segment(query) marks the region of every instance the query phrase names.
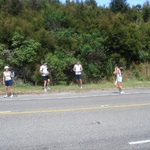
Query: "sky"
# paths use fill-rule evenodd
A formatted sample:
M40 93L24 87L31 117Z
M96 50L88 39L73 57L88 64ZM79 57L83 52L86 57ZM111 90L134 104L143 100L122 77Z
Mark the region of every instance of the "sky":
M130 6L131 8L134 4L134 6L138 4L142 5L146 2L149 1L150 3L150 0L126 0L126 1ZM105 7L109 6L109 5L112 0L94 0L96 1L98 6L105 6ZM64 3L67 1L65 0L60 0L60 2ZM83 1L83 2L86 0L77 0L79 1ZM75 0L69 0L72 1L77 1Z
M126 0L128 4L132 7L134 5L141 4L142 5L147 1L149 1L150 3L150 0ZM96 0L98 6L105 6L103 5L108 6L110 4L111 0Z

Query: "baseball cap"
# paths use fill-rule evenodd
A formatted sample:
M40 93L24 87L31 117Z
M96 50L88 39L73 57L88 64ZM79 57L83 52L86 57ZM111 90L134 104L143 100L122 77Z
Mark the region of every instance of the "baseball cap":
M10 67L6 66L5 65L4 69L8 69Z

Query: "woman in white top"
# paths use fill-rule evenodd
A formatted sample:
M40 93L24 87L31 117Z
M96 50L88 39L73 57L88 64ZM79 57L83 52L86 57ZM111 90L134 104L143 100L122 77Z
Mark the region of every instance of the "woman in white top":
M81 73L83 69L82 66L79 61L74 65L73 71L75 72L75 77L76 81L80 88L82 88L82 78Z
M114 84L119 90L119 91L121 94L124 93L123 89L121 85L122 81L122 76L121 71L118 65L116 64L115 66L114 73L116 76L116 80Z
M10 68L7 66L4 67L5 71L3 73L3 83L5 86L5 90L6 96L5 94L4 98L8 97L9 92L10 90L11 97L10 95L11 99L13 97L12 84L12 74L8 69Z

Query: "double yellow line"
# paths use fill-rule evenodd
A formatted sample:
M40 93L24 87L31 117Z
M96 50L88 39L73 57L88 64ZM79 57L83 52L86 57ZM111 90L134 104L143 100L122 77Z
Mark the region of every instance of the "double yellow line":
M134 104L118 105L111 106L107 105L103 105L95 107L91 107L79 108L75 108L63 109L47 110L37 110L29 111L11 112L7 111L9 112L6 111L0 112L0 115L15 115L26 114L30 114L45 113L49 113L64 112L79 111L95 110L101 109L105 109L118 108L134 107L149 106L150 106L150 103L144 103L142 104Z

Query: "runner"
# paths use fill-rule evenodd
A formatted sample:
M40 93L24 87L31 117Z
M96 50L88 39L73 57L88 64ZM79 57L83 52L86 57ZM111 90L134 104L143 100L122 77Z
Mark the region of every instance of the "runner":
M74 65L73 71L75 72L75 76L76 82L79 86L81 89L82 87L82 77L81 73L83 69L82 66L79 61Z
M42 76L42 79L44 83L44 91L47 92L49 90L51 90L49 86L50 84L50 80L48 75L49 73L47 69L48 69L47 64L48 63L44 61L41 67L40 68L40 72Z
M10 97L11 99L13 97L12 86L12 74L9 70L9 68L10 67L6 66L4 68L5 71L3 73L3 83L5 86L5 90L6 96L5 94L4 98L7 98L10 91L11 96Z
M122 85L121 87L122 80L122 76L121 71L118 64L116 64L114 70L114 72L113 72L116 76L116 80L114 84L119 90L119 91L121 94L125 93L123 90Z

